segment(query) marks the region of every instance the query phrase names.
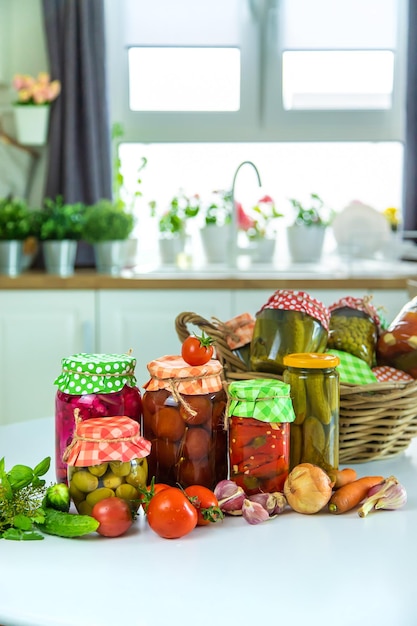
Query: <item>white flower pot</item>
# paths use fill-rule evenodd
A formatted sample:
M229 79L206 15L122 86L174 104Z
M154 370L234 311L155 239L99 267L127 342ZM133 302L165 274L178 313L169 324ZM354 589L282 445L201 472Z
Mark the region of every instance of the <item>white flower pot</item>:
M185 235L180 236L168 237L161 237L159 240L159 251L160 255L161 263L165 265L169 265L176 264L179 256L184 250L185 246Z
M43 145L47 142L49 123L50 105L14 105L17 138L20 143L35 146Z
M268 238L263 238L257 240L253 242L252 254L252 258L254 262L259 263L267 263L272 261L274 255L276 243L276 239Z
M231 239L231 227L228 225L219 226L213 225L202 227L201 234L202 242L207 262L210 263L227 263L230 257Z
M94 248L97 272L101 274L109 274L115 276L120 275L123 268L125 268L127 263L129 252L129 240L114 240L95 243Z
M322 253L326 228L325 226L316 226L292 225L287 228L287 238L290 255L293 262L317 262L320 260Z

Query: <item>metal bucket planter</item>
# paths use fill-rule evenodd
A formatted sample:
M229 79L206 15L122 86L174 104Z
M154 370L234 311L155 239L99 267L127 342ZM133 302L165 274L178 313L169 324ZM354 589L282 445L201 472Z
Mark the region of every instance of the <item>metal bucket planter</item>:
M45 267L48 274L58 275L64 277L71 276L74 272L75 260L77 249L77 241L73 240L64 240L52 241L43 241L42 246L44 255Z
M0 274L1 274L13 277L17 276L22 272L23 250L23 241L19 240L8 240L4 241L0 241Z
M119 240L99 242L94 244L94 249L97 272L101 274L109 274L115 276L120 275L123 269L127 266L129 254L129 241L127 240Z

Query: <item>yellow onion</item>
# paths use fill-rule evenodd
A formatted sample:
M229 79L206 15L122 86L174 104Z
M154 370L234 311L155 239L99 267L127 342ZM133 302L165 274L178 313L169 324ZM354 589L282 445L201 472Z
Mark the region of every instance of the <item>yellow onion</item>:
M314 514L321 510L328 502L332 494L332 485L331 480L327 473L319 467L310 463L301 463L294 467L287 477L284 486L284 493L288 503L294 511L305 514Z

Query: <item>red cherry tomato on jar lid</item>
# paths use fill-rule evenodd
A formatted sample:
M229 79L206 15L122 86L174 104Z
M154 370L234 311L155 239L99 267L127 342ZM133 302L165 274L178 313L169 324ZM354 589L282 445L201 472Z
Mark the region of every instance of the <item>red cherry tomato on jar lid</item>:
M149 525L153 531L163 538L172 539L183 537L189 533L196 527L198 518L197 511L183 492L174 486L159 492L150 501L147 511L147 517Z
M213 341L210 337L206 336L203 330L202 336L193 335L186 338L183 343L181 353L182 357L189 365L194 366L204 365L206 363L212 358L214 350L212 345Z
M103 499L94 505L91 515L100 523L97 532L103 536L110 537L116 537L122 535L129 529L133 522L132 512L128 503L124 500L115 496Z

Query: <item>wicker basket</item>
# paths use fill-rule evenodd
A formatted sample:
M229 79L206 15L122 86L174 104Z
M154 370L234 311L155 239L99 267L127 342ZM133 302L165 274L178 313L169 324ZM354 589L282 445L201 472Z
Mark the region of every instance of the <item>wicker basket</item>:
M340 464L357 463L388 458L402 452L409 446L411 439L417 435L417 380L410 382L388 382L359 385L340 384L339 452ZM269 373L250 372L243 361L231 351L227 344L224 323L215 319L209 321L193 312L183 312L178 315L175 321L176 332L182 343L190 333L188 326L195 326L213 338L217 357L223 366L226 381L256 378L283 378Z

